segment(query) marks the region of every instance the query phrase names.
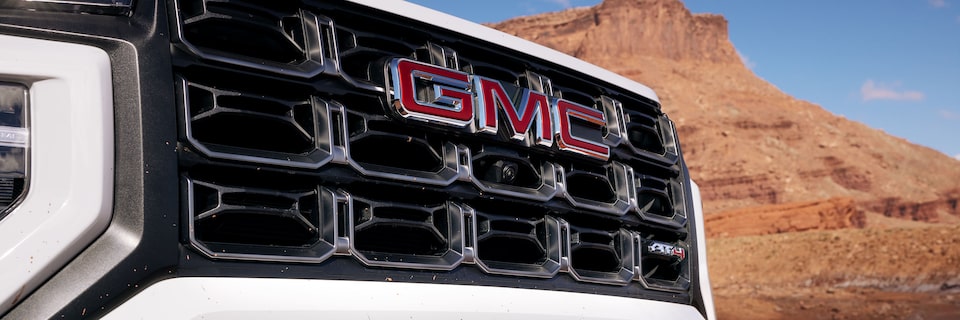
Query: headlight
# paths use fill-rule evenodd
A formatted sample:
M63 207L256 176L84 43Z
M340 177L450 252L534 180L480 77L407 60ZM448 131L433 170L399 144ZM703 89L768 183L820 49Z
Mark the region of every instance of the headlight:
M12 209L23 195L27 179L29 136L27 125L28 117L27 100L27 88L19 84L0 82L0 219L4 218Z

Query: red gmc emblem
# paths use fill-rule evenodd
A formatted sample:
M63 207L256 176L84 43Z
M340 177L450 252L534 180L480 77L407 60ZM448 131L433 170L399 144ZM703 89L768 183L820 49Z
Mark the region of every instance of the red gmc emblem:
M604 160L609 158L610 148L602 142L602 129L607 125L604 113L593 108L524 88L509 90L499 81L455 70L407 59L394 59L389 66L391 77L393 108L403 118L462 128L470 132L480 132L494 135L499 133L500 117L505 117L506 128L502 128L512 140L528 144L551 148L555 145L559 150L572 152ZM573 130L575 120L578 130Z

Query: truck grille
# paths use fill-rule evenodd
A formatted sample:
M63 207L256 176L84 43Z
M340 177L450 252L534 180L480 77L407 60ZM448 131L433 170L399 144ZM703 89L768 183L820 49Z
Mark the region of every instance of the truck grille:
M172 47L181 121L180 162L189 244L212 258L323 264L334 259L354 259L367 268L423 269L444 271L473 266L488 274L532 278L572 277L577 282L616 286L636 286L657 291L687 292L691 270L686 257L690 240L682 165L673 125L654 101L536 58L393 15L350 4L333 5L314 1L271 3L259 1L181 0L175 2L175 37ZM597 109L607 118L601 139L611 149L608 161L515 142L505 135L478 135L400 117L391 108L388 62L401 57L496 80Z

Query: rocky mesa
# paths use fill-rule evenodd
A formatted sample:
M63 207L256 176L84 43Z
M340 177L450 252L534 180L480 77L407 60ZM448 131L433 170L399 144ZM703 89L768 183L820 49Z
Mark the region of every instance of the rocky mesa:
M814 104L793 98L757 76L742 63L728 36L726 18L712 14L693 14L678 0L607 0L597 6L511 19L491 26L507 33L531 40L598 65L650 86L657 91L664 109L677 124L684 153L694 179L701 185L707 214L762 205L817 201L833 198L853 199L856 209L865 212L870 220L880 216L932 222L958 222L957 202L960 191L960 167L956 160L940 153L833 114Z

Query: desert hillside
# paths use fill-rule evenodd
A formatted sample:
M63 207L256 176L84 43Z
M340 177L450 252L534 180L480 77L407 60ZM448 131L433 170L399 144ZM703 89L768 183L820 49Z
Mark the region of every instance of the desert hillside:
M960 228L960 162L940 153L833 114L819 106L791 97L757 76L743 64L728 37L726 18L711 14L693 14L678 0L607 0L597 6L511 19L491 26L505 32L537 42L642 82L657 91L664 109L677 124L684 154L692 175L702 188L707 223L708 255L720 319L816 319L825 318L960 319Z
M893 216L914 220L956 222L960 195L960 166L955 159L830 113L819 106L793 98L757 76L742 63L728 37L726 19L720 15L692 14L678 0L608 0L597 6L541 15L521 17L491 25L502 31L531 40L606 68L648 85L657 91L665 110L678 125L683 150L694 179L700 184L708 213L763 205L813 201L836 197L854 199L858 209L870 214Z

